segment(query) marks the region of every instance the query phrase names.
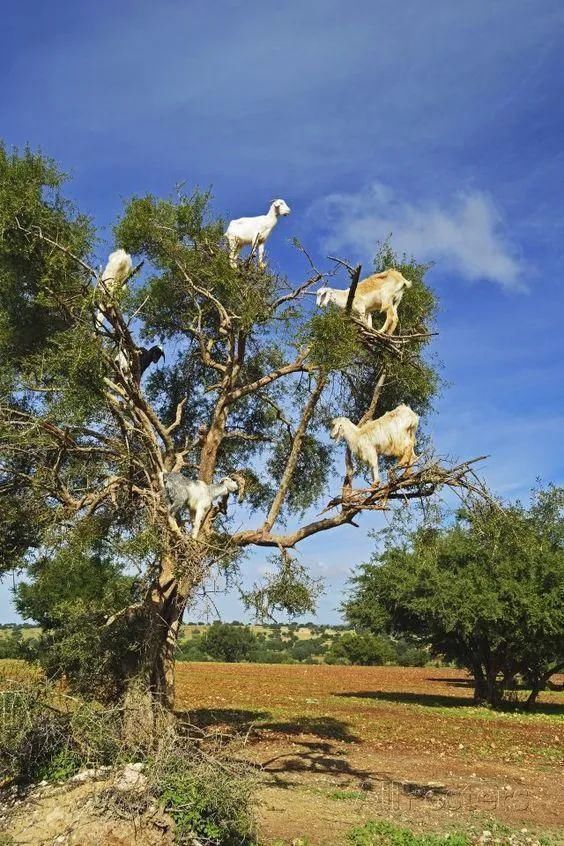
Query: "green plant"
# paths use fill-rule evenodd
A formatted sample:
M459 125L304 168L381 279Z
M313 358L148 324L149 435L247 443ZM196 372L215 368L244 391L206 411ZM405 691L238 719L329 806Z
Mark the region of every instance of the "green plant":
M175 836L178 844L193 844L195 838L211 846L250 846L255 842L252 835L253 823L250 805L252 780L243 765L230 762L222 752L218 757L204 753L192 744L185 744L181 752L168 751L153 761L149 772L154 791L175 823Z
M78 754L65 745L57 752L42 762L37 768L34 774L37 779L52 782L66 781L80 769L81 763Z
M449 833L444 835L423 833L419 834L386 821L370 821L365 824L353 829L347 836L351 846L470 846L471 842L467 834L457 833Z

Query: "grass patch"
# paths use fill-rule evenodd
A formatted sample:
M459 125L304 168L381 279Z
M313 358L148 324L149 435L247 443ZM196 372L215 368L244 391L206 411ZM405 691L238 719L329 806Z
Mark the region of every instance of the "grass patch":
M387 821L370 821L351 830L346 837L351 846L476 846L476 844L498 846L557 846L557 842L548 836L532 837L526 829L521 832L517 832L498 822L484 823L484 829L441 833L416 832Z
M334 790L327 794L328 798L337 801L362 801L366 800L366 794L360 791L348 790Z

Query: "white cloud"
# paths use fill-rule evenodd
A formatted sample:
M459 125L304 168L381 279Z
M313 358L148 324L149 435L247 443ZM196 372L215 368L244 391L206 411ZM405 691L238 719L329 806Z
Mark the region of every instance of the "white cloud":
M439 205L436 201L412 202L400 199L386 185L376 181L359 193L334 193L315 203L309 212L325 232L323 245L329 251L352 250L366 258L374 256L376 243L391 234L394 247L397 251L412 254L420 261L434 261L469 280L490 280L507 289L524 290L525 286L515 247L504 234L501 215L488 195L478 191L465 192L454 196L447 204Z

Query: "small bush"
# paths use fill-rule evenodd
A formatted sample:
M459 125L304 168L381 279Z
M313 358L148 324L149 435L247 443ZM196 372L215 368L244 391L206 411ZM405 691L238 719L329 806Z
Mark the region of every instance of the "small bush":
M30 781L49 768L49 763L68 748L68 716L46 707L38 692L32 688L24 689L3 691L0 695L0 780L13 778Z
M255 635L249 628L227 624L215 623L201 639L201 646L202 650L217 660L228 662L236 662L248 659L257 642Z
M196 738L181 736L167 714L148 713L152 731L144 734L138 730L146 711L141 711L148 701L129 692L126 707L106 708L97 702L84 702L62 695L60 688L43 682L31 681L26 685L0 692L0 781L65 781L81 768L144 762L147 780L145 789L130 796L113 790L110 782L103 798L109 808L134 808L138 811L158 799L176 823L176 842L181 846L199 841L207 846L249 846L253 845L251 803L255 778L250 767L233 759L233 743L223 744L212 735ZM132 720L136 727L135 737L130 732Z
M210 846L251 846L255 841L252 835L253 823L251 804L255 776L247 765L233 759L230 745L212 743L212 749L205 748L209 740L198 742L191 740L181 742L175 732L171 731L150 765L148 772L153 791L176 824L175 838L179 846L192 845L196 839Z
M336 663L343 661L351 664L368 666L375 665L381 665L394 660L395 654L391 641L387 638L367 633L346 633L333 640L327 656Z

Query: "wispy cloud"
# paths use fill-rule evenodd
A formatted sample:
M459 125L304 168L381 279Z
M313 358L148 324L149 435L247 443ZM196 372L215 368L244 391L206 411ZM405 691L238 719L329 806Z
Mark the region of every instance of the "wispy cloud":
M489 280L511 290L525 289L516 249L504 232L502 216L489 195L479 191L471 191L459 194L442 204L434 200L413 202L400 198L388 187L380 182L373 182L368 188L357 193L334 193L313 204L311 211L324 231L323 240L325 248L333 251L352 250L362 256L373 256L377 242L392 234L394 247L400 252L405 251L423 261L433 260L469 280Z

